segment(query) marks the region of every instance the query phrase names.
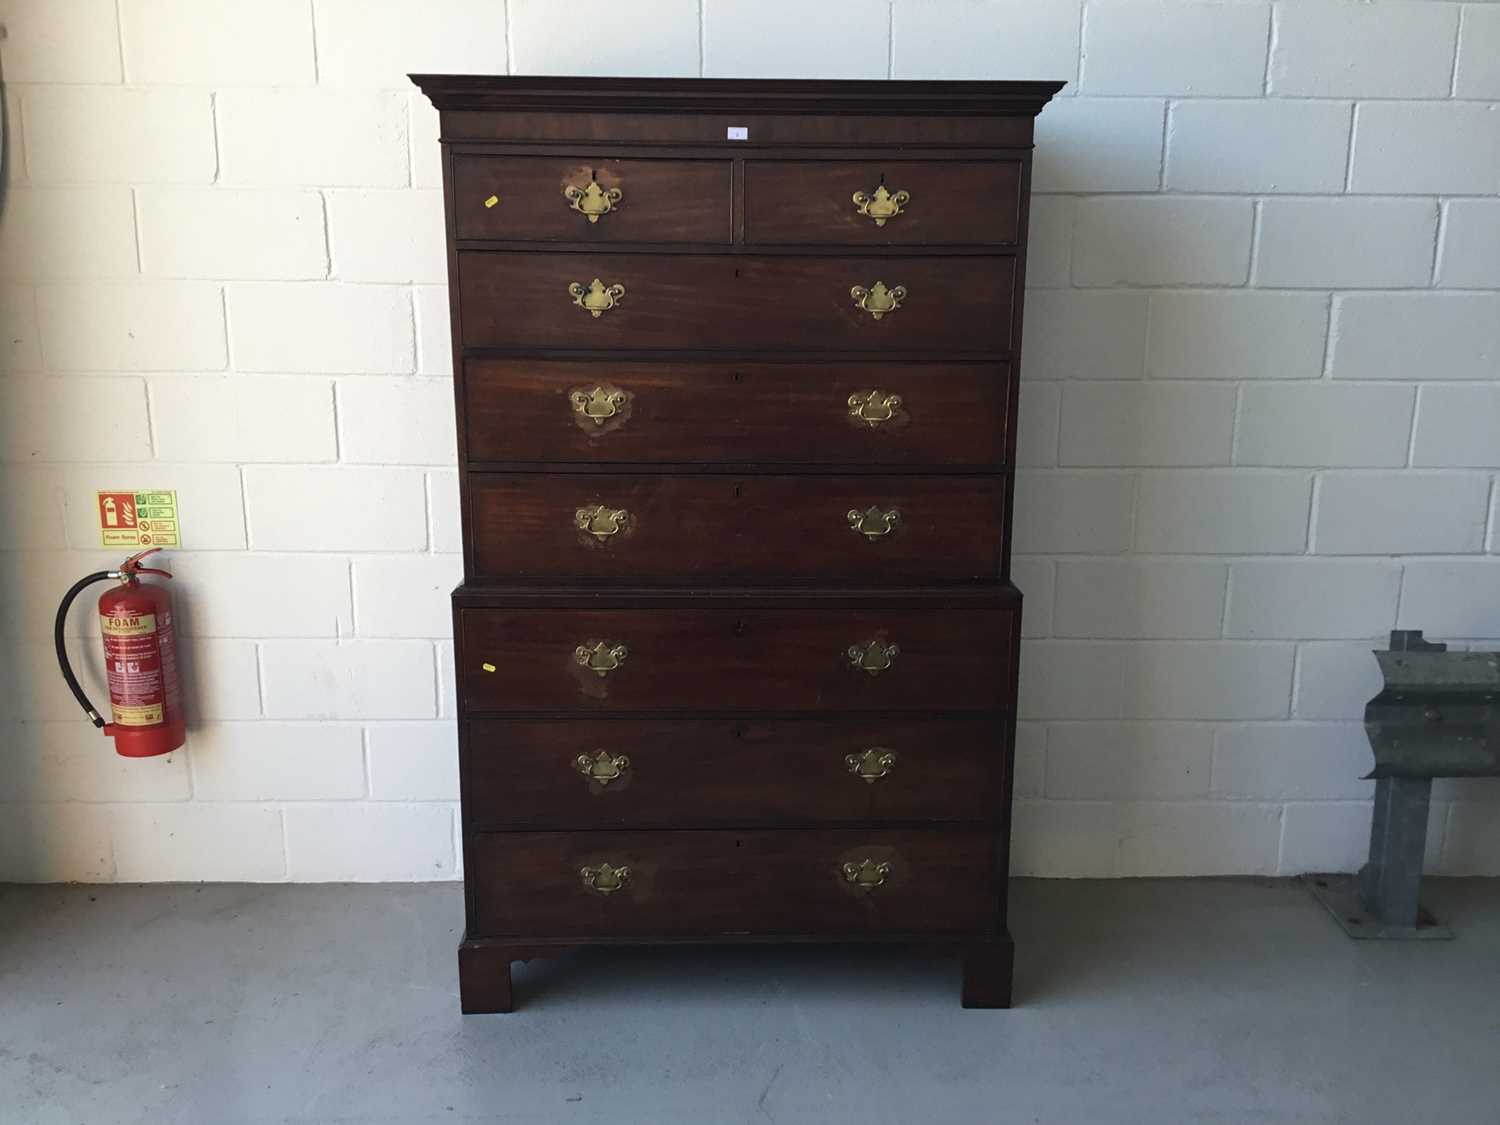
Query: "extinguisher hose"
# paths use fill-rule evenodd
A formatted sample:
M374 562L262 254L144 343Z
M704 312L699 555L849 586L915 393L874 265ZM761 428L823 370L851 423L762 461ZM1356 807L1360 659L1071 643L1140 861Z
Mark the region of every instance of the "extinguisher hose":
M65 594L58 608L54 625L54 638L57 657L62 675L75 698L96 727L102 728L106 725L105 721L98 713L80 685L70 665L66 651L64 638L66 618L73 602L83 590L94 583L121 577L118 571L99 571L81 578Z

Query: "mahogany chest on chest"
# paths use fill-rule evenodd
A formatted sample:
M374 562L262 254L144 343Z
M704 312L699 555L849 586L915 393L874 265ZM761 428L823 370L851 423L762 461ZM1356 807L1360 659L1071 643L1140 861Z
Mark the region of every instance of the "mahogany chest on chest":
M441 113L465 580L453 594L467 919L458 961L465 1012L511 1009L510 963L589 943L810 941L903 943L947 948L962 957L965 1006L1008 1006L1011 972L1006 883L1021 594L1009 582L1012 467L1033 120L1059 83L558 79L413 76Z

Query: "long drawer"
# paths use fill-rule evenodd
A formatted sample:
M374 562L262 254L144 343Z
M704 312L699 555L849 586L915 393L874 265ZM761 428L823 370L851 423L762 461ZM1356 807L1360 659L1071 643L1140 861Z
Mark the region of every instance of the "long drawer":
M590 577L673 578L738 577L751 580L791 578L854 578L867 583L994 578L1000 573L1004 541L1004 479L999 477L788 476L474 473L469 479L475 571L479 578Z
M1000 244L1017 242L1020 230L1021 169L1020 161L918 161L895 159L825 161L746 160L745 167L745 242L770 244L787 243L864 245L925 244Z
M467 457L472 461L826 464L998 466L1005 462L1011 372L1006 363L864 363L653 362L475 358L466 362L464 385Z
M731 177L729 160L621 159L592 156L499 156L460 154L453 159L453 211L459 238L486 238L525 241L624 242L729 242L731 235Z
M686 934L913 932L981 933L996 927L999 917L997 842L988 831L771 830L477 834L468 840L465 875L473 890L475 936L667 935Z
M881 609L822 608L462 609L459 616L458 678L468 713L589 710L636 711L987 711L1010 704L1017 614L1010 609Z
M477 720L468 722L463 777L465 809L471 825L483 828L516 826L571 828L698 826L784 820L817 823L895 820L991 820L1001 811L1007 724L998 718L910 718L884 717L843 719L674 719L612 718Z
M460 311L463 343L475 347L604 349L617 348L790 351L825 350L1003 352L1011 347L1014 257L799 257L780 255L633 254L463 251L459 253Z

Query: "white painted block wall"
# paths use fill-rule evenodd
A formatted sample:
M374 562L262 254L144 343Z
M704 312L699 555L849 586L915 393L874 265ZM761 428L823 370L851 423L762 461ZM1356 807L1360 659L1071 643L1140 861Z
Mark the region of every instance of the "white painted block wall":
M1465 647L1500 644L1500 2L1370 0L638 0L588 9L547 0L0 0L7 145L0 244L0 878L28 880L440 880L458 875L452 657L446 594L460 573L436 117L403 77L407 71L810 77L1067 79L1039 128L1023 388L1016 579L1027 595L1015 870L1053 876L1301 872L1355 867L1367 842L1369 756L1358 721L1379 680L1368 650L1396 625ZM161 761L125 762L78 715L52 667L48 634L53 604L71 577L116 560L93 546L92 491L109 487L178 489L188 548L173 555L193 719L188 749ZM1428 851L1436 871L1500 874L1500 784L1452 782L1438 786ZM71 622L76 662L97 668L97 628L86 611Z

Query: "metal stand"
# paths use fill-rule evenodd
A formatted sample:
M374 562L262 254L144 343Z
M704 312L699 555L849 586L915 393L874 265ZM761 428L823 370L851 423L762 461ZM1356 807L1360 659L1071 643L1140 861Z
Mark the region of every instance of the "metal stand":
M1439 924L1419 903L1431 789L1431 778L1385 777L1377 781L1368 861L1357 875L1307 875L1308 887L1352 939L1412 940L1451 940L1455 931Z
M1377 780L1368 861L1357 875L1305 875L1310 889L1350 937L1361 939L1416 940L1451 939L1455 934L1421 907L1419 897L1424 858L1432 777L1500 777L1500 653L1448 652L1445 644L1425 641L1420 630L1393 630L1389 650L1375 652L1386 686L1366 707L1365 726L1376 761L1370 777Z

